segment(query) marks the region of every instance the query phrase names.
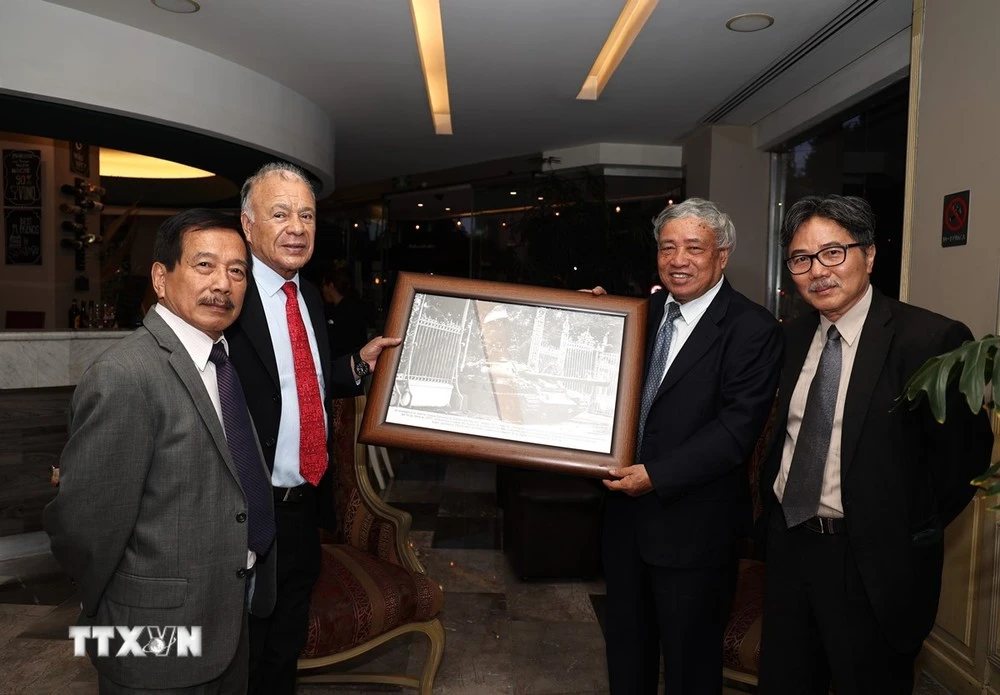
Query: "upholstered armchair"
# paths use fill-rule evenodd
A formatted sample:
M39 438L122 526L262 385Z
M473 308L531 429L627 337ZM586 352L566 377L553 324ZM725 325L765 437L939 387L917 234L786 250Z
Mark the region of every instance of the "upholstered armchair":
M748 544L740 561L734 602L724 638L724 677L730 680L751 685L757 685L759 665L763 606L765 565L758 559L762 553ZM758 440L748 466L754 517L755 522L763 510L758 489L768 445L771 440L776 408L775 401L763 433Z
M408 539L411 515L384 504L372 489L366 470L366 447L356 441L365 402L363 397L333 401L333 425L337 472L335 499L339 530L331 543L323 542L320 574L312 595L307 643L299 659L300 683L384 683L417 688L421 695L429 695L444 651L445 635L438 617L444 596L439 584L428 578ZM338 672L330 667L363 654L384 643L408 633L424 633L430 641L427 656L421 675Z

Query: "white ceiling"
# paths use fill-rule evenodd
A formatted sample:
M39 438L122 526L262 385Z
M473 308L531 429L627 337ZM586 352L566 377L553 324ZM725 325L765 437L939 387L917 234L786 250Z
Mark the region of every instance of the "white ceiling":
M327 111L335 125L338 186L595 142L675 144L720 103L851 5L850 0L661 0L598 102L576 101L575 96L623 5L623 0L441 0L454 136L433 134L408 1L400 0L201 0L201 12L183 16L159 10L146 0L52 0L63 5L177 40L234 61L292 88ZM837 64L871 47L863 43L885 39L909 23L910 0L883 0L857 21L859 40L846 35L824 50L835 55L810 68L816 79L798 74L785 93L773 82L759 106L736 109L740 123L752 123L824 77ZM765 12L776 17L771 29L742 35L725 29L726 19L743 12Z

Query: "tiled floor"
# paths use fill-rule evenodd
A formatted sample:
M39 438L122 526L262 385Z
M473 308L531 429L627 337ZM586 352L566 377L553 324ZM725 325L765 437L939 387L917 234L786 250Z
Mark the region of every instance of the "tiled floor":
M607 693L608 689L603 636L598 618L604 591L602 581L523 582L514 575L501 549L494 465L413 456L395 465L396 477L384 494L388 502L413 514L412 539L431 577L442 584L446 595L441 617L448 641L434 691L443 695L502 695ZM0 537L0 693L96 693L96 675L87 659L74 657L66 628L75 621L79 605L72 586L49 553L44 533ZM49 394L12 414L12 398L0 399L0 476L5 464L22 464L4 480L34 478L35 470L23 471L26 460L40 454L46 462L63 447L66 426L56 422L66 400ZM399 639L349 665L353 670L418 673L426 648L422 638ZM36 527L40 506L52 491L34 482L22 483L31 503L7 506L21 511L8 516L25 531ZM335 692L360 693L413 692L394 687L300 685L300 693L312 695ZM949 695L926 676L916 691L922 695ZM3 499L14 499L1 484ZM726 688L729 695L742 691Z

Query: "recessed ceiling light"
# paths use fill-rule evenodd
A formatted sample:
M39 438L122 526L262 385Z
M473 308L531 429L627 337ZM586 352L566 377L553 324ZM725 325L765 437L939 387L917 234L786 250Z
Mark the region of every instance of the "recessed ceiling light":
M169 12L181 14L188 14L197 12L201 9L199 3L192 0L151 0L151 3L158 8Z
M445 211L451 211L451 207L444 207Z
M420 208L424 207L424 204L422 203L417 203L417 207Z
M544 199L544 197L543 196L539 196L536 198L540 201L543 201Z
M510 193L511 196L515 196L517 195L517 191L511 190Z
M768 28L775 22L772 16L762 13L745 13L733 17L726 22L726 27L731 30L737 32L746 33L759 31Z

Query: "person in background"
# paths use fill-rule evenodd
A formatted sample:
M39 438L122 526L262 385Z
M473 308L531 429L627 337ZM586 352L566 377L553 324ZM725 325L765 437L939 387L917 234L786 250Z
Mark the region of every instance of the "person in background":
M909 694L913 689L914 660L935 620L941 583L943 530L962 510L975 492L969 481L988 468L993 439L985 412L973 415L956 390L948 405L946 423L937 425L926 406L913 410L895 404L906 382L929 357L952 350L973 337L968 328L959 322L886 297L869 283L875 259L874 214L862 198L831 195L805 197L787 210L780 237L788 268L800 294L815 310L785 326L786 360L780 383L774 439L761 479L767 561L759 690L765 695L826 695L832 679L837 694Z
M320 289L326 306L324 306L331 357L335 358L351 354L367 342L368 309L359 296L346 269L338 265L328 269L321 278Z
M87 640L88 652L98 671L100 693L146 692L168 688L173 692L245 694L248 674L248 610L257 618L270 614L275 599L274 518L268 475L223 332L239 316L248 282L249 255L236 219L211 210L192 210L171 217L158 229L153 248L152 280L158 302L147 314L141 327L101 355L85 373L73 395L69 439L61 457L58 494L43 512L52 552L77 585L82 605L81 626L199 626L202 652L199 658L178 657L177 644L165 644L166 654L157 653L152 633L140 634L140 655L116 656L124 641L112 639L107 657L96 654L97 639Z
M693 198L663 210L654 221L659 277L666 290L651 296L636 458L635 464L610 471L603 529L604 564L607 587L606 645L611 692L617 695L652 695L657 690L661 652L666 692L688 695L717 694L722 691L723 636L734 594L740 543L751 532L752 514L747 462L767 421L782 361L780 329L772 315L733 289L723 274L736 240L732 220L711 201Z
M278 547L276 607L269 617L250 617L250 692L265 695L293 694L295 690L297 658L306 641L310 594L320 568L319 526L334 530L329 398L359 394L360 379L370 373L383 349L400 343L399 339L377 337L352 354L331 360L320 292L298 274L314 252L316 203L311 184L300 169L287 163L270 163L246 180L241 191L241 223L252 253L253 265L243 312L226 334L232 348L232 359L249 396L249 409L260 437L274 497Z

